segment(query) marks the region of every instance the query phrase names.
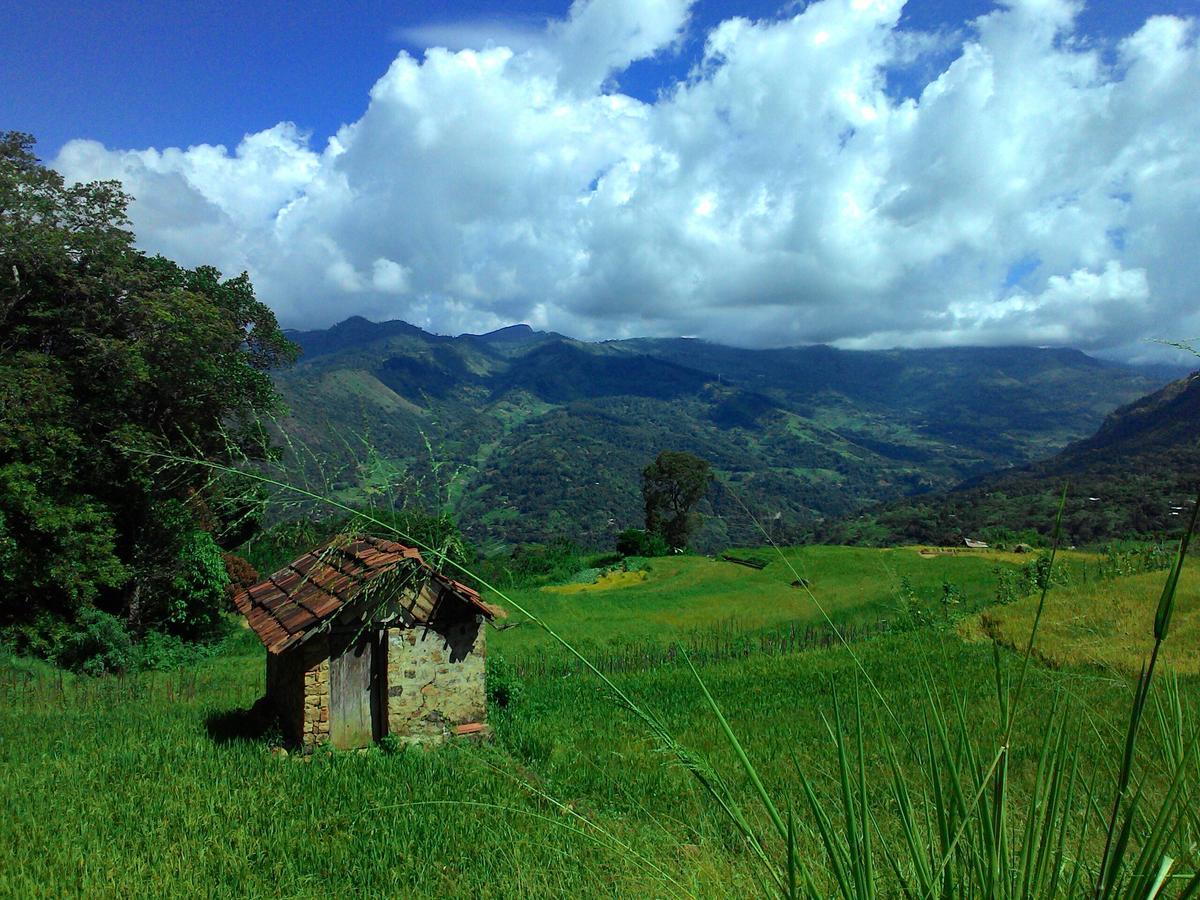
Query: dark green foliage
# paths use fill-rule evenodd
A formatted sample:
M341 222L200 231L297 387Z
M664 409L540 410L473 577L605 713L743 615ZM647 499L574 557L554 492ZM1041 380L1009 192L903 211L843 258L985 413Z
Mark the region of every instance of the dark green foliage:
M91 675L122 672L130 668L133 661L133 641L122 620L94 608L84 608L80 613L74 627L61 643L54 658L62 666Z
M483 561L479 567L480 575L492 585L503 588L524 587L567 581L582 569L588 568L589 559L581 548L573 542L561 537L546 544L524 544L516 546L509 554L490 557Z
M981 477L954 490L890 503L855 521L830 524L818 530L818 538L825 541L879 545L910 542L957 545L966 537L1001 536L1003 543L1015 538L1034 545L1045 544L1063 486L1070 485L1063 517L1064 536L1069 544L1092 545L1127 537L1160 538L1176 534L1190 512L1194 488L1200 481L1200 377L1192 375L1113 412L1093 436L1071 445L1052 458L1012 471Z
M169 591L163 599L168 603L165 621L172 631L190 637L200 637L212 632L217 624L228 577L221 550L210 533L194 528L183 540L175 563Z
M0 135L0 465L0 628L13 642L54 647L52 622L72 622L92 608L117 617L135 638L153 627L192 637L211 629L222 602L224 575L214 541L239 541L254 523L257 504L210 490L206 472L180 467L163 478L138 451L150 449L205 459L251 458L265 451L257 415L277 406L270 370L294 358L295 348L282 336L272 312L257 300L246 275L225 280L212 268L187 269L136 250L126 215L128 199L115 181L70 186L35 158L29 136L5 132ZM116 639L111 622L90 614L83 627L95 636Z
M60 666L89 676L172 669L193 664L212 655L217 649L217 643L200 644L163 631L149 630L140 635L136 642L121 620L94 608L88 608L82 611L77 622L64 631L61 644L47 656ZM208 636L213 637L215 633L211 629Z
M229 642L231 635L225 635L225 640L219 642L199 643L186 640L175 634L155 630L151 630L144 633L133 649L132 668L138 671L150 671L176 669L186 665L190 665L221 652L223 645ZM253 649L259 649L256 641ZM236 633L231 637L242 637ZM216 636L210 633L210 637Z
M257 534L241 547L239 552L260 575L265 576L275 572L294 559L318 546L335 535L346 520L342 518L330 519L303 518L280 523Z
M524 695L524 684L516 669L499 653L491 653L487 660L485 684L487 703L494 708L507 708L517 705Z
M690 535L701 525L700 515L695 511L695 507L707 491L713 476L708 462L692 454L679 451L663 451L642 471L642 489L647 533L659 536L673 549L687 548Z
M596 353L564 341L559 341L536 348L524 355L495 387L493 391L501 395L515 388L532 392L541 399L556 403L613 396L636 396L667 400L694 395L704 387L709 378L707 373L643 355Z
M395 755L403 752L405 748L404 744L397 735L389 733L380 738L378 742L379 750L386 755Z
M992 550L1023 552L1030 548L1048 548L1049 542L1046 536L1032 528L1017 530L1001 525L982 528L978 533L978 539L986 542Z
M617 536L616 549L622 556L631 557L655 557L667 555L670 549L665 540L660 534L649 532L643 529L632 528L624 530Z

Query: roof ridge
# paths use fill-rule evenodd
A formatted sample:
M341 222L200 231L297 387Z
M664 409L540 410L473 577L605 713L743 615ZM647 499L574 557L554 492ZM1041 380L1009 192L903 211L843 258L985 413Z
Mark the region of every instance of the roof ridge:
M433 588L437 596L433 607L422 615L431 616L448 593L491 618L495 613L482 602L479 592L445 574L426 561L418 548L374 536L361 535L339 535L288 562L253 586L245 586L235 593L234 602L271 653L276 653L307 639L376 584L390 591L392 573L416 577Z

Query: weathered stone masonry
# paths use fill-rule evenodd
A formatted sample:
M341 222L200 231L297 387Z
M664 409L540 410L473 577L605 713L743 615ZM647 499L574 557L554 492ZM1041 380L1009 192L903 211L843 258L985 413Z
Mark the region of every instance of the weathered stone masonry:
M323 635L284 654L267 654L267 674L266 693L278 716L285 737L291 741L311 749L328 738L330 698L329 678L328 639Z
M453 725L485 721L486 628L481 616L468 621L435 626L393 627L385 630L386 682L384 693L386 732L405 740L428 742L446 737ZM309 751L330 738L330 686L329 639L321 635L284 654L267 654L267 694L277 712L285 737Z
M387 629L386 721L389 734L427 739L443 737L451 726L468 722L483 722L485 717L485 629L481 616L469 621L433 626Z

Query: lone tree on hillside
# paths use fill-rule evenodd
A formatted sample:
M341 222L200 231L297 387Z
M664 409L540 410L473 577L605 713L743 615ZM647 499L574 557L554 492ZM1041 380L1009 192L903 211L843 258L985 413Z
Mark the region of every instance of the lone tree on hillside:
M676 451L662 451L653 462L642 471L646 532L659 535L674 549L686 548L690 535L701 522L701 516L693 509L706 492L712 477L711 469L708 462L689 453Z

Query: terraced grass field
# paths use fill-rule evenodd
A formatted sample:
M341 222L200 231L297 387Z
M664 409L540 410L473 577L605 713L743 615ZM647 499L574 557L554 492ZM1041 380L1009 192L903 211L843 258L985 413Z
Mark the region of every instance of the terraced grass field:
M983 605L996 596L996 566L1015 567L1030 560L1029 554L913 547L880 549L828 546L808 546L777 551L767 548L732 550L731 555L767 560L768 565L760 571L712 557L680 556L649 560L645 579L611 576L601 584L554 586L509 592L512 599L576 642L593 648L628 643L667 643L716 626L750 632L786 622L824 624L826 615L837 623L863 623L896 617L903 583L925 598L936 598L948 582L960 591L966 603ZM553 640L538 628L522 626L498 632L491 645L511 655L553 647ZM1079 566L1093 558L1088 553L1061 554L1063 565ZM808 588L791 586L798 578L808 581Z
M1054 666L1087 667L1135 676L1152 650L1153 639L1145 624L1153 619L1164 577L1158 572L1058 588L1042 619L1036 652L1044 662ZM1200 675L1200 572L1185 570L1180 580L1177 609L1172 622L1172 641L1163 648L1164 660L1179 674ZM1031 628L1036 609L1036 598L1027 598L1015 604L990 608L980 614L978 623L984 635L1011 646L1019 646Z
M0 839L0 896L321 896L363 894L420 897L744 897L761 893L761 871L737 833L692 776L663 752L662 743L593 676L526 678L519 701L492 711L493 745L456 744L437 751L317 753L312 757L281 756L245 713L263 688L263 652L248 632L240 632L214 658L182 671L103 679L77 678L19 661L0 662ZM849 645L779 656L757 655L700 667L700 675L775 798L796 810L799 853L809 862L821 859L821 840L805 805L801 770L822 800L838 802L837 755L830 730L835 698L862 697L863 778L877 830L874 845L882 878L893 885L885 857L905 838L888 799L891 751L902 771L919 773L926 752L921 725L939 708L984 748L1001 739L992 645L963 640L953 628L926 627ZM646 579L634 585L568 593L536 590L520 596L567 634L607 643L624 634L665 637L727 618L732 607L755 627L777 616L810 616L799 590L780 585L778 560L760 572L704 559L654 560ZM1027 797L1039 776L1038 754L1049 709L1070 707L1071 728L1085 734L1073 758L1106 797L1133 690L1128 677L1066 662L1060 670L1034 665L1013 735L1008 778L1014 797ZM885 612L899 578L930 592L952 578L967 592L990 593L995 562L989 555L921 556L917 549L885 551L809 548L788 552L827 609L864 618ZM712 764L758 829L770 827L695 677L681 663L613 676L614 685L659 718L676 740ZM1151 793L1164 778L1170 734L1149 729L1136 754ZM491 634L492 647L516 656L541 640L524 626ZM1120 581L1122 596L1144 596L1151 611L1163 578L1151 575ZM1183 678L1180 695L1190 718L1200 697L1200 678ZM1019 668L1018 655L1001 650L1000 672L1011 681ZM827 870L816 869L818 892L833 894Z

